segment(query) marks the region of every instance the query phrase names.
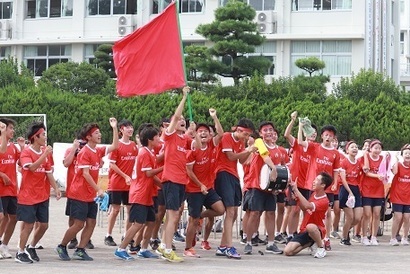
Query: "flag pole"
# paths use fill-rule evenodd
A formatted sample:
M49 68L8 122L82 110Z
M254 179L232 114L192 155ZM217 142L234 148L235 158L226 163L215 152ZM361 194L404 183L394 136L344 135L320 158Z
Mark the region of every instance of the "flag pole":
M183 47L181 35L181 31L179 17L179 11L178 0L175 0L176 10L177 21L178 23L179 36L181 47L181 57L183 62L184 74L185 82L187 85L187 77L185 61L183 50ZM191 102L191 96L189 92L187 95L187 100L189 117L190 121L193 121L192 107Z

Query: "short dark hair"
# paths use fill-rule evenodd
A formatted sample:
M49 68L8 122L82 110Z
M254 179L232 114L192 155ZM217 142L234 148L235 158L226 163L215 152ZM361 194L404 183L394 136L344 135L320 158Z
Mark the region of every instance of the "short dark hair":
M321 180L322 184L325 184L325 189L326 189L332 184L333 180L332 176L325 172L321 172L319 175L321 176Z
M33 137L35 136L39 137L39 134L35 134L41 129L47 130L43 122L40 122L36 121L29 125L27 132L27 139L31 141L29 142L32 143L34 142L34 138Z
M259 125L258 131L261 131L262 127L269 125L272 126L273 130L275 131L278 136L279 134L279 132L273 123L274 122L268 121L262 121Z
M202 123L197 123L196 126L196 130L197 132L200 127L204 127L208 129L208 131L211 131L210 126L208 124Z
M0 118L0 122L4 123L6 126L6 127L10 125L11 123L14 127L17 124L15 120L7 118ZM1 137L1 133L0 131L0 135Z
M92 128L96 128L100 129L100 128L97 123L88 123L84 124L79 133L79 135L83 140L87 140L87 138L86 138L89 134L90 130L94 129Z
M133 126L132 122L128 121L130 120L123 119L125 120L121 120L118 124L118 128L124 127Z
M238 122L237 127L241 127L251 129L253 131L255 131L255 127L253 123L250 119L245 118L241 118Z
M139 136L140 135L141 135L142 130L147 127L153 127L155 126L151 123L144 123L140 125L137 130Z
M155 136L158 136L159 130L156 128L152 126L146 126L148 127L144 127L140 133L140 140L142 145L144 146L148 146L149 140L153 140Z
M337 132L336 128L332 125L325 125L327 126L323 126L321 130L321 135L326 131L330 131L334 133L335 137L337 133Z

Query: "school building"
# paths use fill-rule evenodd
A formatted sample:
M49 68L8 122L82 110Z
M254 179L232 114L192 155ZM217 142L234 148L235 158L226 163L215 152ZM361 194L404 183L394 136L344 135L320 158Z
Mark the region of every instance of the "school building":
M303 72L294 65L296 59L311 56L317 56L327 64L323 73L331 76L331 82L336 82L342 77L348 76L362 68L371 69L382 72L393 78L396 83L406 85L410 91L410 0L246 0L257 11L255 20L261 33L266 37L265 43L257 48L255 54L267 56L272 62L272 66L266 73L266 81L283 76L296 75ZM71 61L80 62L84 61L91 62L94 57L93 53L100 44L113 43L150 21L172 1L169 0L0 0L0 59L12 55L25 64L33 71L33 76L41 76L44 70L56 63ZM227 0L179 0L181 32L184 45L195 44L210 45L209 41L194 32L199 24L213 22L215 9L226 4ZM230 79L221 79L224 84L231 84Z

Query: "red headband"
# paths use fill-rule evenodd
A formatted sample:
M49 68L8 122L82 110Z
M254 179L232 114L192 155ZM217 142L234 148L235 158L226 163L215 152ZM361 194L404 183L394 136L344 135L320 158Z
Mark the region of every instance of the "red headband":
M382 147L382 145L381 141L377 140L374 140L370 143L369 148L370 148L377 144L381 145Z
M251 134L253 131L251 129L242 127L241 126L237 126L237 128L235 128L240 130Z
M346 144L345 149L345 151L347 151L350 145L356 143L355 141L350 141Z
M92 128L87 132L86 136L91 136L95 131L99 129L98 127L94 127Z
M30 138L30 140L34 139L34 136L38 135L44 132L45 131L44 128L41 128L37 130Z

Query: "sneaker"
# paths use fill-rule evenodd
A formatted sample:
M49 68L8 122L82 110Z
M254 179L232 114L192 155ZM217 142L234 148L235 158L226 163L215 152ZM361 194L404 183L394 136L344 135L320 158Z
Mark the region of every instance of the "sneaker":
M258 234L256 237L255 237L258 242L258 244L260 244L265 245L265 243L266 245L265 240L260 239Z
M330 251L331 249L331 244L329 238L328 240L324 240L324 248L326 251Z
M24 253L19 253L17 252L16 254L15 261L20 263L29 264L34 262L29 258L29 257L27 253L23 252Z
M191 257L200 258L200 255L196 253L195 249L192 247L184 251L183 256L186 257Z
M265 251L265 252L269 253L278 254L283 254L283 251L278 248L276 244L271 244L273 245L267 245Z
M137 245L135 246L130 246L128 250L128 253L131 254L136 254L140 251L141 247L141 245Z
M352 239L353 242L361 243L361 236L359 235L354 235Z
M377 240L377 238L372 236L370 242L370 244L374 246L378 246L379 244Z
M74 240L73 238L67 246L68 249L74 249L76 248L78 244L78 241L75 237Z
M396 237L397 241L400 242L402 238L400 234L397 234Z
M219 256L226 256L225 253L227 248L225 247L217 247L216 254L214 255Z
M245 245L247 243L247 239L245 239L241 237L240 241L240 245L241 244Z
M211 247L208 241L202 241L201 244L201 248L205 250L210 250L211 248Z
M169 252L171 253L166 253L162 254L161 258L170 262L176 263L183 262L183 258L180 257L176 255L177 254L173 251Z
M344 245L349 246L351 245L351 243L349 239L341 239L340 244L340 245Z
M259 244L259 240L258 236L255 236L255 237L251 239L251 245L254 246L258 246ZM247 246L247 243L246 244Z
M392 246L398 246L399 244L398 240L396 239L398 238L392 238L391 240L390 238L389 244Z
M337 239L341 239L341 238L338 232L337 231L333 231L330 233L330 237L333 238Z
M252 252L252 245L248 243L247 243L244 248L244 254L250 255Z
M284 238L282 234L277 234L279 235L275 236L274 241L275 243L284 244L286 243L286 239Z
M362 244L366 246L370 246L371 244L368 238L369 237L363 237L362 240Z
M152 251L146 250L142 251L140 250L137 254L138 257L141 258L153 258L158 259L159 257L158 255L151 252Z
M185 239L177 230L174 234L173 239L174 241L181 242L185 242Z
M324 258L326 256L326 252L325 248L317 248L317 250L314 256L314 258Z
M39 243L38 242L34 248L37 249L44 249L43 245Z
M114 241L112 236L106 236L104 240L105 245L110 246L117 246L117 245Z
M173 251L176 251L176 247L172 242L172 246L171 246Z
M405 245L405 246L409 245L409 242L406 238L402 237L401 241L401 245Z
M155 239L150 241L150 245L152 249L152 250L156 250L158 247L160 243L160 240L159 239Z
M235 247L229 247L231 248L226 248L225 254L228 258L241 259L241 255L238 253L237 252Z
M9 259L13 257L12 256L9 251L8 246L4 245L0 245L0 256L5 259Z
M135 258L131 256L124 250L120 250L116 249L114 253L115 257L116 257L120 259L127 261L134 260Z
M37 254L36 252L36 248L29 248L29 245L27 245L25 249L26 252L31 260L34 262L34 261L39 262L40 260L40 259Z
M94 249L94 246L92 242L91 241L90 239L88 242L89 243L87 243L85 248L88 249Z
M77 248L73 254L73 259L80 260L89 261L93 261L93 258L89 256L84 248Z
M57 246L55 250L57 254L58 254L60 259L64 261L68 261L71 260L71 259L68 254L66 246L62 246L61 244Z
M316 243L313 244L313 245L309 247L310 255L314 256L316 254L318 247Z

